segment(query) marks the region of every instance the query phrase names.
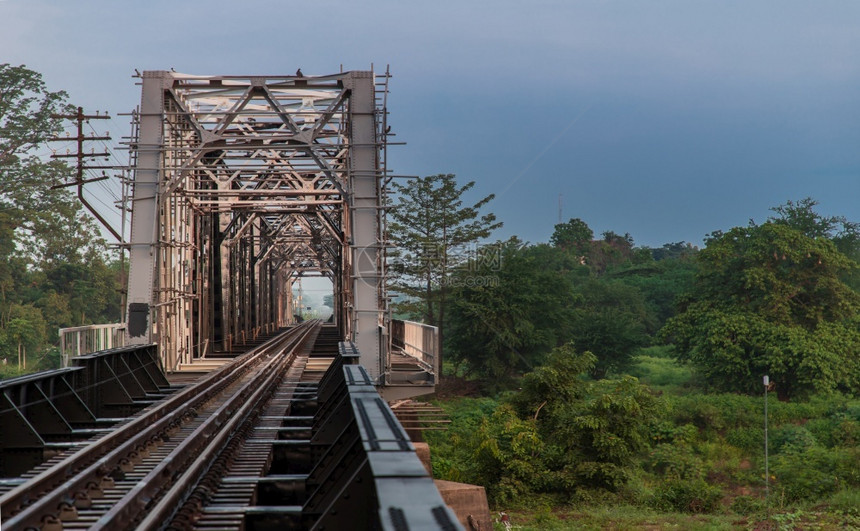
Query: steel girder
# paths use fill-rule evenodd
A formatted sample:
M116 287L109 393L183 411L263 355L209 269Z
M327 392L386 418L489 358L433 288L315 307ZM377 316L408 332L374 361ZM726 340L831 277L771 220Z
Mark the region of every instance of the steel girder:
M146 71L142 76L142 97L133 149L135 159L128 309L128 344L157 342L167 371L214 351L230 351L235 344L293 322L291 285L297 277L314 272L332 279L337 299L336 317L345 338L355 340L367 354L363 362L377 378L384 366L386 313L382 232L385 124L384 93L387 88L387 73L379 84L373 72L348 72L327 76L197 76L165 71Z

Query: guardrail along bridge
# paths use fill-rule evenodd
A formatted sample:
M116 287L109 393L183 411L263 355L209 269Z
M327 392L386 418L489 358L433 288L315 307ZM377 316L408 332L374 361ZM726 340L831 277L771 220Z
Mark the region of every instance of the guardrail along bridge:
M0 507L3 529L462 529L453 512L445 504L387 402L433 392L437 370L438 339L432 327L390 319L385 284L385 189L390 177L385 167L388 75L360 70L321 76L197 76L151 70L141 74L142 102L133 116L131 148L131 231L124 244L130 258L126 314L123 324L69 329L62 334L67 367L0 382ZM307 276L327 277L333 285L334 313L328 323L297 318L292 284Z

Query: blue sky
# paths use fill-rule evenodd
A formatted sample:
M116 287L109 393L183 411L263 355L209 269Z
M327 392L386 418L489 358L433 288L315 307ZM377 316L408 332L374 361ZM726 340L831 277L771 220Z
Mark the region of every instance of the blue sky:
M707 233L766 219L770 207L809 196L819 201L821 212L860 221L860 3L854 1L733 0L451 1L422 2L155 0L144 2L96 0L0 0L0 62L23 64L42 73L50 88L68 90L71 100L89 110L108 110L115 116L109 128L115 137L128 133L127 119L116 114L130 111L140 100L133 69L168 69L197 74L284 74L301 67L305 74L325 74L339 70L391 66L390 124L404 146L390 148L390 168L400 174L452 173L477 183L473 199L495 192L491 208L506 225L497 236L517 235L531 242L547 241L558 218L558 196L562 193L564 218L581 217L598 233L607 230L630 233L638 244L655 246L684 239L698 245Z

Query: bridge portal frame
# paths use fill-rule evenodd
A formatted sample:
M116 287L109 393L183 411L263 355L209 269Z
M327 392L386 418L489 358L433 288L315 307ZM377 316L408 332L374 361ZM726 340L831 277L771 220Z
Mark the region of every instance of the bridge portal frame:
M361 362L380 384L385 366L389 317L385 289L384 207L387 74L355 70L327 76L197 76L168 71L145 71L141 77L141 105L135 116L135 136L132 141L133 178L126 344L157 343L165 369L171 371L215 351L231 351L235 345L294 322L291 284L301 276L322 275L332 280L336 297L335 317L345 339L353 340L362 353Z

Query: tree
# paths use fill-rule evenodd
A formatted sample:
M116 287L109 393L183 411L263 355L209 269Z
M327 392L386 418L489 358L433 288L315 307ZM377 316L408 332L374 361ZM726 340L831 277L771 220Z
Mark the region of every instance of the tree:
M664 260L679 259L694 255L699 250L691 244L683 241L678 242L666 243L660 248L652 248L651 252L654 260L659 262Z
M683 300L679 314L668 321L661 334L665 340L675 342L680 360L690 360L716 387L736 391L759 392L762 375L769 374L781 399L816 391L824 391L840 387L855 391L860 389L860 312L860 297L841 278L858 265L838 251L834 242L823 235L813 237L789 223L769 221L761 225L752 225L712 234L697 257L699 266L695 291Z
M116 265L107 262L105 241L94 236L99 234L92 219L85 215L76 197L66 189L51 189L51 185L67 181L72 173L67 165L57 160L43 160L37 151L49 137L56 136L61 130L60 119L53 117L68 111L65 92L50 92L39 74L22 66L0 65L0 340L0 347L6 357L17 350L44 360L57 358L47 356L49 339L55 341L57 328L116 319L119 315L119 296Z
M577 348L590 352L596 356L596 361L589 372L596 379L605 378L609 372L620 373L631 366L635 350L649 342L646 333L646 325L648 318L644 299L638 289L616 281L589 279L578 287L577 292L581 297L581 302L573 312L571 339Z
M679 298L693 288L696 269L696 263L693 257L695 252L691 249L677 254L664 255L658 260L631 264L626 267L615 268L603 278L619 282L637 289L643 295L648 316L645 322L647 334L656 334L659 329L663 327L667 320L675 315ZM674 244L665 244L663 250ZM652 253L660 249L651 249Z
M637 253L633 246L633 240L629 233L619 235L612 231L605 231L600 240L595 240L592 229L583 221L578 218L574 218L565 223L555 225L554 231L550 239L551 244L576 256L580 264L588 265L595 274L602 275L608 268L635 261L641 261L648 253Z
M572 218L568 222L555 225L550 241L552 245L569 251L573 251L582 256L588 253L589 247L594 235L592 230L585 222L578 218Z
M587 273L587 269L572 262L570 253L545 245L529 247L515 238L491 246L498 251L498 268L490 263L477 263L456 273L452 279L455 289L452 294L448 344L453 359L466 365L468 371L497 386L506 384L517 374L531 369L541 362L546 353L567 341L570 333L571 310L575 296L571 276L571 268Z
M17 358L19 367L26 368L26 361L28 354L35 355L44 346L45 336L45 322L39 309L29 305L22 306L16 304L10 308L9 317L0 329L0 355L7 359Z
M489 496L496 502L509 502L530 493L556 494L561 502L568 501L578 493L590 489L618 490L632 477L634 457L649 446L649 429L656 422L660 404L652 394L633 377L616 380L589 381L582 376L592 368L596 358L590 353L578 351L568 344L553 350L542 365L522 378L522 390L510 396L477 431L473 467L477 481L487 485Z
M770 217L769 221L794 228L800 231L810 238L822 238L831 240L836 246L838 250L856 262L860 261L860 224L848 221L844 216L835 216L829 217L818 214L814 209L818 203L809 197L796 202L788 200L786 204L770 209L778 215ZM856 268L843 273L843 279L856 291L860 290L860 268Z
M389 235L397 247L392 256L393 290L406 298L397 303L399 310L418 316L427 324L439 327L440 344L443 344L449 280L453 271L465 264L476 255L480 241L489 237L494 230L502 226L493 213L481 214L480 210L495 197L491 194L468 206L464 206L464 194L474 187L474 180L459 187L453 174L440 174L411 180L407 185L392 183L397 196L388 226Z
M611 231L607 231L602 234L603 238L592 242L585 258L586 263L595 274L601 275L611 268L629 264L636 258L636 254L633 248L633 239L628 232L622 236Z

